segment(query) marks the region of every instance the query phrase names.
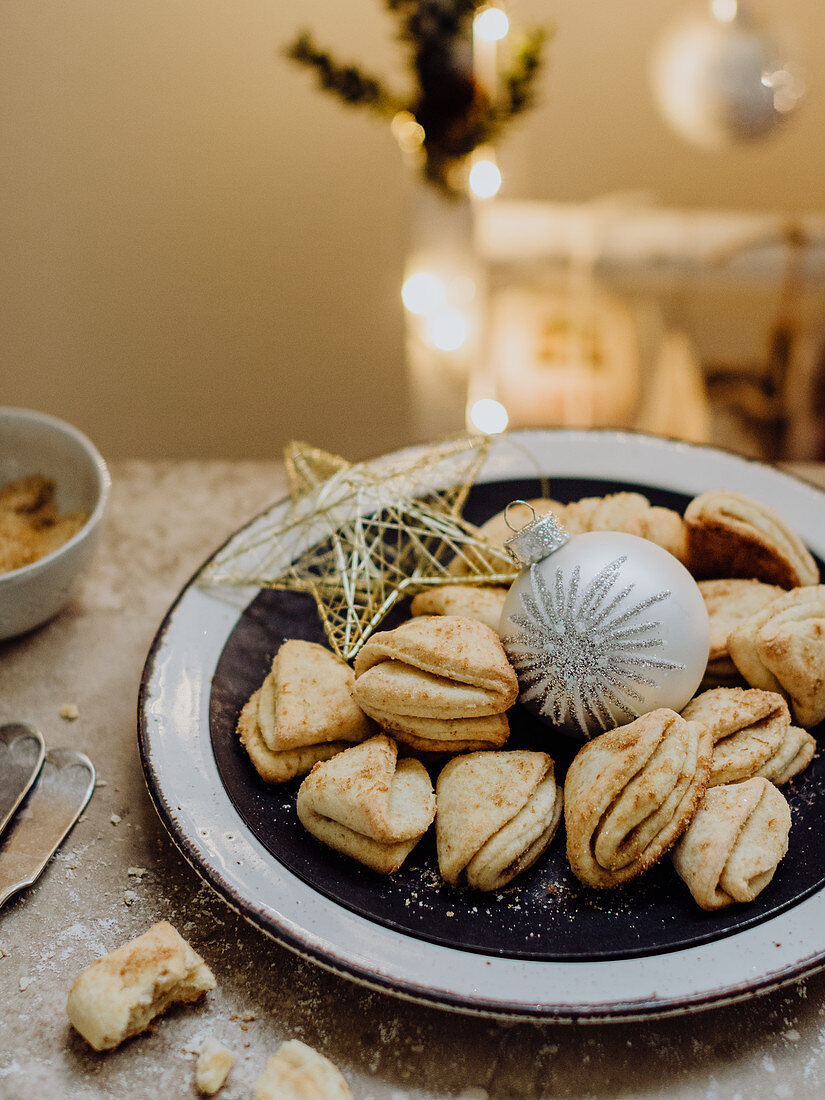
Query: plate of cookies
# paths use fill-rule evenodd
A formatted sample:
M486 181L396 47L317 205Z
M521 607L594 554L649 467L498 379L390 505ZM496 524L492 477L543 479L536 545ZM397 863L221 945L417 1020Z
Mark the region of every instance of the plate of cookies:
M266 586L219 587L201 583L214 556L182 591L158 630L144 669L139 704L139 743L149 791L170 834L197 872L234 908L275 940L343 976L400 997L480 1015L565 1021L656 1017L727 1003L792 981L825 965L825 775L816 740L825 717L825 493L800 479L720 449L621 431L517 431L492 439L462 503L461 522L490 568L476 578L457 562L454 582L415 586L389 604L351 660L334 651L312 593ZM284 499L228 540L229 549L290 514L295 502Z

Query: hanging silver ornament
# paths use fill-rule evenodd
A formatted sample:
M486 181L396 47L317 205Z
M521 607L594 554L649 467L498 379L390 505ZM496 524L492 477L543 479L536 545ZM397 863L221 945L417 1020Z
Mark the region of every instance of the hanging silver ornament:
M804 83L768 28L762 24L746 0L712 0L705 15L690 15L665 33L654 49L651 66L651 81L656 102L668 123L682 138L699 147L716 149L756 139L771 133L793 112L804 94Z
M519 678L519 702L545 722L584 739L663 706L679 711L694 695L704 675L709 651L709 625L704 601L693 577L675 557L651 541L621 532L591 532L569 538L551 513L534 520L516 533L505 545L522 569L506 596L499 630L506 653Z

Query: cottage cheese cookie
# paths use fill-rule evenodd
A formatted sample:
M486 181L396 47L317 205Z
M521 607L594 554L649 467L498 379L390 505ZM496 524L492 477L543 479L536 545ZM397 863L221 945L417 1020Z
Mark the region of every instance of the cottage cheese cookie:
M465 884L477 890L487 891L500 889L536 861L552 840L560 821L563 791L555 782L553 760L543 752L519 751L481 752L451 759L440 772L436 787L437 809L436 827L439 869L446 882Z
M688 722L671 710L661 708L648 713L633 722L603 734L584 745L570 765L564 787L564 803L568 856L572 870L585 885L602 889L616 887L644 872L664 855L687 826L707 786L711 768L712 744L710 733L699 723Z
M265 1071L259 1078L255 1086L254 1100L352 1100L352 1094L345 1080L333 1063L312 1048L297 1040L290 1040L283 1043L275 1055L269 1058Z
M815 741L807 732L791 725L791 717L786 701L777 693L754 689L720 687L706 691L690 702L681 712L686 720L702 723L709 731L714 743L710 786L726 784L762 775L776 784L786 782L810 763L815 750Z
M421 762L411 758L398 761L396 743L384 735L378 735L359 745L349 748L327 761L316 765L300 786L297 801L297 813L302 825L320 841L381 873L390 874L397 870L429 827L435 815L435 797L429 775Z
M504 587L463 585L446 585L431 588L417 594L413 599L411 605L412 616L429 615L448 615L474 619L483 623L491 629L497 632L507 591Z
M787 852L791 818L787 801L775 786L761 776L743 782L712 787L706 793L690 825L672 850L671 857L676 870L701 908L711 911L734 904L752 901L770 882L780 861Z
M518 682L497 634L478 620L449 616L415 617L392 631L379 632L370 638L355 659L355 697L362 710L414 748L438 751L446 747L456 751L502 744L510 732L505 712L517 700Z
M354 673L350 667L322 645L301 640L286 640L276 654L271 669L264 682L245 705L239 718L237 732L254 766L266 782L281 783L308 772L316 762L327 759L352 743L363 740L375 732L373 725L356 703L353 695Z
M163 921L91 965L76 978L68 994L67 1013L72 1026L98 1051L114 1048L125 1039L146 1029L153 1019L174 1003L195 1001L216 985L214 976L203 960L168 922Z
M685 537L682 516L670 509L652 505L645 495L631 492L620 492L600 497L586 497L565 506L559 520L571 536L577 534L593 531L619 531L645 538L658 544L683 562L685 557Z
M810 728L825 719L825 584L797 588L774 601L746 620L729 635L728 646L733 661L748 683L764 690L779 692L789 701L794 720L803 727Z
M815 561L799 537L772 507L734 491L712 490L698 496L689 504L684 516L687 532L687 565L696 578L753 578L788 589L819 583L819 572Z
M785 589L750 578L725 578L699 581L698 586L706 605L710 627L710 647L706 678L707 683L721 685L740 682L740 675L729 654L727 641L729 635L739 624L773 600L784 594Z

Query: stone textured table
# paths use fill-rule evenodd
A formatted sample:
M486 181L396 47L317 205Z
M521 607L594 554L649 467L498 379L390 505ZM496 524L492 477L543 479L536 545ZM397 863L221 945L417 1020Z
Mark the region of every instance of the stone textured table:
M41 728L49 746L66 745L85 751L97 766L99 782L87 810L38 883L0 911L0 1092L1 1100L194 1097L194 1057L207 1036L216 1036L236 1052L236 1062L221 1098L250 1097L268 1056L285 1038L300 1038L330 1057L348 1078L356 1100L458 1097L485 1099L561 1097L796 1098L825 1096L825 973L740 1005L657 1022L603 1025L506 1025L406 1003L337 978L274 943L226 907L185 863L163 830L144 786L136 740L136 699L143 662L159 622L183 583L231 530L285 491L280 463L126 463L114 465L111 513L96 563L71 603L52 623L25 637L0 644L0 723L23 719ZM65 1013L66 991L80 969L161 919L169 919L211 964L219 986L199 1005L173 1010L144 1035L107 1054L95 1054L68 1025ZM59 717L62 704L75 703L80 716L72 722ZM809 468L805 473L825 484L822 470Z

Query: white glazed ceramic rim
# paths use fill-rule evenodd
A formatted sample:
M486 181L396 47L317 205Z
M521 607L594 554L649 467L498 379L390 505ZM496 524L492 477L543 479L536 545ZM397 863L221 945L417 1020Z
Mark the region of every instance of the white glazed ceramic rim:
M0 575L0 583L7 578L17 579L36 575L46 569L57 556L65 553L84 538L101 520L105 511L111 487L111 479L107 464L95 445L82 431L66 421L48 414L33 410L4 406L0 406L0 421L28 422L49 428L57 434L69 437L75 441L85 453L96 473L97 492L96 502L85 524L69 539L47 555L29 564Z
M693 1011L767 991L825 966L825 891L818 892L774 918L708 944L639 958L585 962L551 962L514 960L435 945L376 924L323 897L277 862L242 822L222 785L209 741L210 681L224 645L252 591L239 598L198 588L195 576L170 610L155 639L144 670L139 703L140 743L146 781L162 819L190 864L234 909L285 946L348 978L404 998L481 1015L571 1021L625 1020ZM547 475L552 496L552 476L617 480L694 495L714 487L740 491L776 507L816 553L825 557L825 493L803 481L753 461L716 449L625 432L560 430L513 433L495 440L479 482ZM281 501L266 513L271 517L289 506Z

